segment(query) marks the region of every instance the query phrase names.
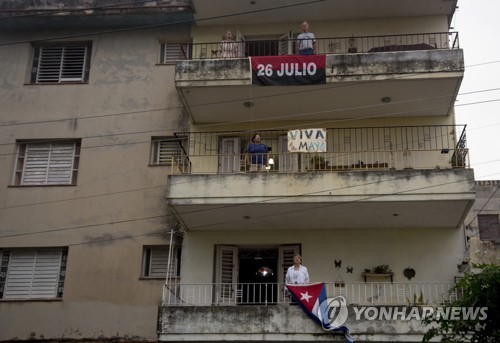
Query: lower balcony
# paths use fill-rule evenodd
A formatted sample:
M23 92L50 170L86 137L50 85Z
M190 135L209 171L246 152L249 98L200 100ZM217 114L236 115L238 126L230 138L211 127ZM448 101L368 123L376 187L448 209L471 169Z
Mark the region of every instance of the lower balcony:
M321 326L309 318L300 307L290 301L289 297L283 292L283 285L273 284L200 284L184 285L165 285L163 303L159 310L158 333L160 341L265 341L297 341L301 342L322 341L346 342L343 332L324 331ZM449 292L453 284L396 284L383 282L379 283L347 284L326 284L328 299L342 297L346 300L330 315L339 318L341 312L346 316L343 326L347 327L355 342L386 342L391 341L420 342L425 329L420 319L427 314L461 295Z

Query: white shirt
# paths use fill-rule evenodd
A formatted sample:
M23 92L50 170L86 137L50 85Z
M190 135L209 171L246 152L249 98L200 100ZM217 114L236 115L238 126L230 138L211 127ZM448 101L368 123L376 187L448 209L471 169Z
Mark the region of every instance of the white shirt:
M314 33L310 32L303 32L297 36L297 40L299 44L299 50L309 49L313 49L314 48L314 44L316 41Z
M286 274L286 284L305 284L309 283L309 276L307 268L304 266L300 265L298 270L295 270L294 266L289 267Z

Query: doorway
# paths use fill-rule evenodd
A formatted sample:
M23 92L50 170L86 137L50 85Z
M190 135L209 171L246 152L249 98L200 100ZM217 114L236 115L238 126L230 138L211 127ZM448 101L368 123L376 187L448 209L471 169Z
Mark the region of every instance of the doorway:
M256 248L254 249L240 248L238 253L239 263L239 282L241 286L240 302L247 304L260 304L277 303L278 299L277 289L278 275L278 247L274 248Z

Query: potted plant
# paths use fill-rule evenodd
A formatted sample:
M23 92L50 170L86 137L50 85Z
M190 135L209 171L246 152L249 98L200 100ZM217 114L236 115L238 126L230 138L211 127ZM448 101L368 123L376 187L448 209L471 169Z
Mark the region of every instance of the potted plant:
M313 170L319 170L326 169L328 163L323 156L317 155L313 155L310 160L312 167L313 165Z

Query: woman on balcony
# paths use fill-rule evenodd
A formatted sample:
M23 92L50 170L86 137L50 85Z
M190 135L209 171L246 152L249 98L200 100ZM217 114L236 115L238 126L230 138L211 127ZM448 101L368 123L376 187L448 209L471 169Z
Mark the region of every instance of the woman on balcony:
M293 258L294 264L288 268L286 275L286 284L290 284L294 285L301 284L306 284L310 283L308 271L306 267L302 265L302 260L301 255L297 254Z
M238 57L238 46L237 42L234 41L232 32L231 31L227 31L220 45L221 58L234 58Z
M261 143L261 138L259 134L254 134L252 138L252 143L250 143L246 151L246 160L247 164L250 164L250 172L257 172L266 171L265 167L267 166L267 157L268 149L266 145Z

